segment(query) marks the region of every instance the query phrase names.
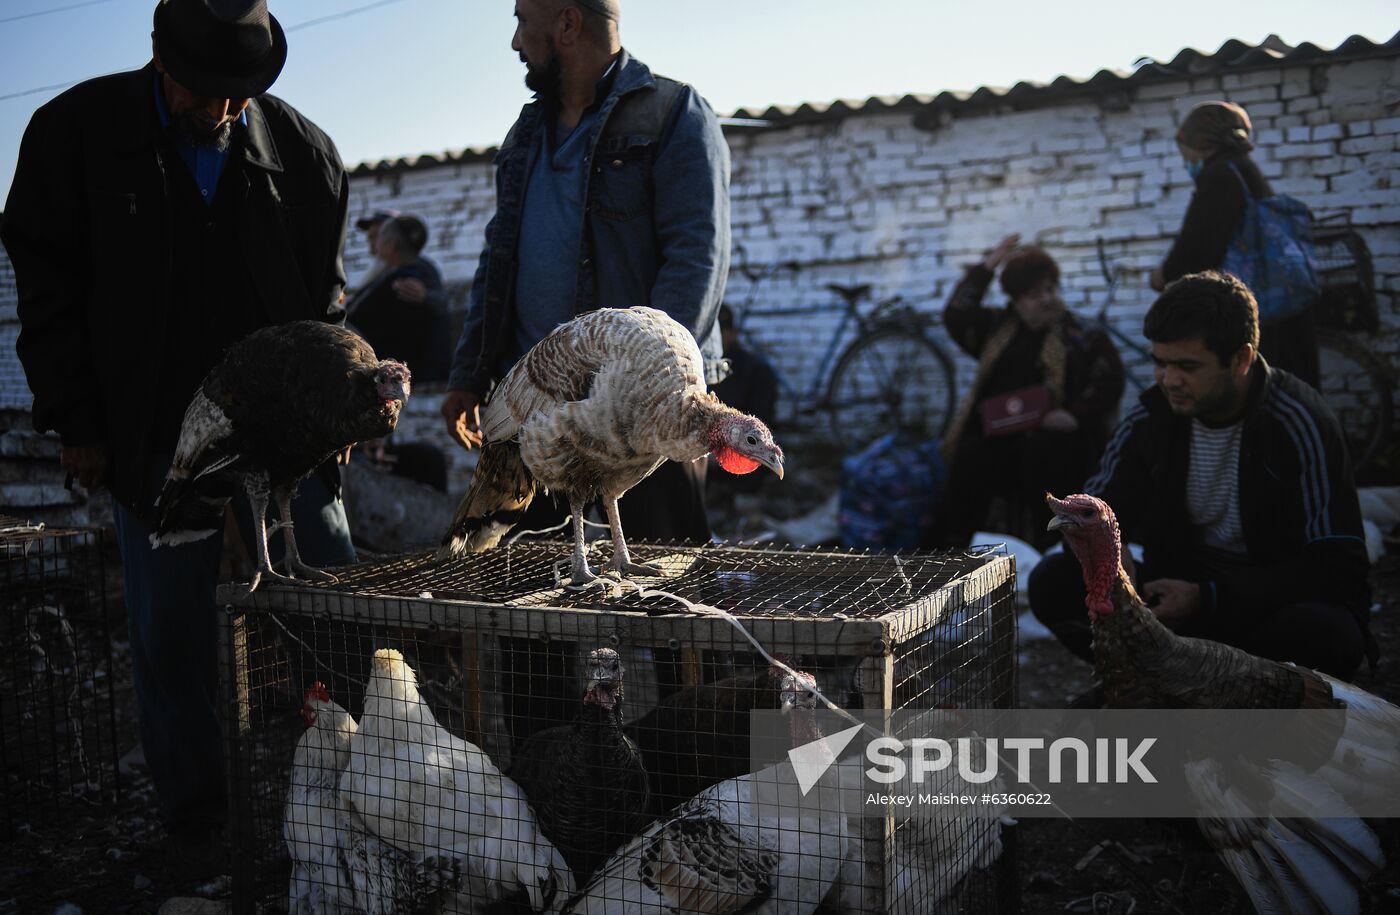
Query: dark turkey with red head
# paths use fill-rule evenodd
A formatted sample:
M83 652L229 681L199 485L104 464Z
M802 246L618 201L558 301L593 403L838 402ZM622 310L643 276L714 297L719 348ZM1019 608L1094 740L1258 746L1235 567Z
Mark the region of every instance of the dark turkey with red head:
M254 521L258 569L249 588L250 594L264 575L285 578L270 567L265 518L269 497L276 502L285 538L287 574L326 579L328 574L307 566L299 557L290 521L290 505L298 484L319 466L357 442L385 436L394 429L410 391L410 370L401 362L378 359L370 345L359 336L339 326L306 320L260 329L229 348L220 363L210 371L186 411L176 452L157 503L153 547L202 539L222 528L224 508L234 493L241 491L247 496Z
M1177 635L1160 622L1138 595L1122 566L1120 530L1113 510L1099 498L1082 494L1060 499L1046 495L1053 516L1047 528L1060 531L1081 564L1087 592L1086 603L1093 627L1095 668L1109 708L1346 710L1340 727L1336 715L1299 715L1291 736L1298 758L1314 761L1307 768L1280 760L1267 774L1283 816L1227 819L1232 789L1208 753L1187 765L1185 773L1202 832L1240 882L1259 912L1358 912L1358 887L1385 862L1377 837L1359 817L1336 817L1337 803L1330 804L1327 816L1314 815L1309 805L1323 798L1339 797L1362 812L1372 798L1400 791L1400 709L1360 688L1309 669L1254 656L1234 645Z

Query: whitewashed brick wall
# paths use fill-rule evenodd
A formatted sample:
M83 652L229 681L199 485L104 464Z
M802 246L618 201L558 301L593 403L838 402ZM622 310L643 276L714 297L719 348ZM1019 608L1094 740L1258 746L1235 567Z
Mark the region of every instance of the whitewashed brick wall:
M734 240L751 264L796 259L801 270L776 273L756 290L736 271L726 293L730 302L772 306L829 302L826 282L872 282L879 297L900 295L920 308L936 313L965 265L1005 233L1016 231L1045 245L1062 265L1066 299L1076 309L1096 311L1106 290L1093 252L1096 237L1105 238L1111 258L1130 270L1110 317L1133 336L1152 297L1146 275L1164 257L1192 191L1173 139L1176 123L1193 104L1211 98L1229 98L1248 108L1257 132L1256 160L1277 191L1298 196L1323 220L1337 214L1361 228L1374 256L1384 328L1373 346L1394 364L1400 351L1400 149L1400 60L1383 58L1195 77L1139 87L1127 106L1090 98L1031 110L960 111L935 130L917 129L909 112L859 114L785 129L731 131ZM352 214L387 207L420 214L432 227L428 250L450 280L469 280L493 206L492 165L485 159L427 169L370 173L352 179ZM820 318L759 323L753 329L799 388L815 367L833 325ZM348 247L351 275L365 267L362 239ZM959 357L961 381L970 378L971 360Z

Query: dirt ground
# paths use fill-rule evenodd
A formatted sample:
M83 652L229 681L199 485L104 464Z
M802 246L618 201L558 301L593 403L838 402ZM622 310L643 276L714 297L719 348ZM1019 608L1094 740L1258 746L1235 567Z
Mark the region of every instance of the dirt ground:
M226 880L196 888L177 885L165 868L161 826L150 781L142 772L123 776L115 801L99 806L71 805L63 816L31 824L6 845L0 836L0 913L123 913L224 911L229 893ZM1232 880L1200 840L1191 822L1129 820L1076 822L1027 819L1014 828L1013 850L1022 913L1089 912L1104 915L1167 913L1247 913L1250 909ZM1019 652L1020 700L1028 707L1054 707L1080 692L1089 682L1089 668L1048 640L1024 643ZM1363 671L1357 683L1394 701L1400 700L1400 556L1390 555L1373 572L1379 610L1372 619L1384 660L1376 676ZM130 678L124 643L116 644L117 746L120 751L136 745ZM1374 881L1366 912L1400 912L1400 867L1394 863ZM1400 863L1400 842L1391 828L1387 836L1389 860ZM113 599L113 632L125 633L119 600ZM163 902L176 897L193 897L162 911Z

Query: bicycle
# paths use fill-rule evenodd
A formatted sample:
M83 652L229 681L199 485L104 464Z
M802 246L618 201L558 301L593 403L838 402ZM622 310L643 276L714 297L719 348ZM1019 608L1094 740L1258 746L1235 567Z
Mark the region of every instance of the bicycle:
M942 436L951 417L956 399L954 363L944 348L928 334L932 319L893 296L877 302L871 310L862 313L858 303L871 296L871 285L824 284L837 300L810 305L757 307L754 303L758 287L778 270L798 271L801 267L793 261L776 261L760 269L746 263L736 268L750 282L744 304L735 316L735 328L743 341L773 365L781 393L799 417L826 412L834 437L853 451L888 433L899 432L919 438ZM779 367L749 326L755 317L797 319L836 312L841 316L827 339L817 368L804 388L799 388ZM849 331L856 336L843 348Z
M1385 363L1354 337L1359 333L1372 337L1380 328L1372 261L1364 237L1348 223L1321 220L1314 232L1313 243L1320 293L1313 307L1318 330L1321 394L1340 422L1358 479L1391 443L1393 416L1393 377Z
M1114 300L1123 275L1122 267L1109 264L1103 237L1097 237L1096 245L1100 271L1108 284L1106 295L1092 322L1105 331L1120 349L1120 356L1124 350L1136 357L1133 361L1124 358L1124 374L1128 382L1140 393L1156 382L1152 372L1141 372L1142 368L1149 368L1153 365L1152 352L1141 340L1128 336L1109 320L1108 312ZM1149 380L1143 380L1144 373Z

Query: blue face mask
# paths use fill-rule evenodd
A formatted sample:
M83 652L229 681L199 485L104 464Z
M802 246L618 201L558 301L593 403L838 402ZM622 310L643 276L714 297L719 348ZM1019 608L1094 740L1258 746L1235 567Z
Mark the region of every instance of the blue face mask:
M1199 175L1202 170L1204 162L1202 161L1198 161L1194 162L1186 161L1185 166L1189 176L1194 180Z

